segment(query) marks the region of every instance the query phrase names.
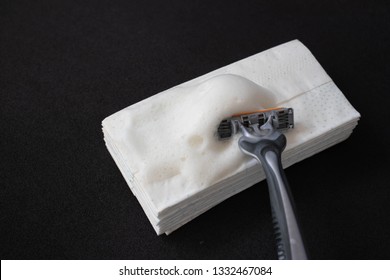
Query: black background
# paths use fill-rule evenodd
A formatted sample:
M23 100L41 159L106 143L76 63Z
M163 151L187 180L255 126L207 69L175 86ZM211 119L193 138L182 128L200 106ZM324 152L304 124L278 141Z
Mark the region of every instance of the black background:
M389 63L390 13L388 1L292 1L150 1L0 1L0 71L1 207L1 259L276 259L267 186L263 182L229 199L168 236L157 236L105 147L100 122L110 114L161 91L218 68L293 39L299 39L309 48L352 104L362 115L360 123L348 140L287 169L286 173L292 187L311 259L390 259L389 222L390 217L389 148Z

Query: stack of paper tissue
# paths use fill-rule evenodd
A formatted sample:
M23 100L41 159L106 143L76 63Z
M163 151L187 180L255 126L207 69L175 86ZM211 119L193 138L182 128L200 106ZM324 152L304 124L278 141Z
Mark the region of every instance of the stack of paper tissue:
M106 118L103 122L104 139L109 150L130 188L139 201L157 234L169 233L231 196L265 179L261 166L254 160L240 151L237 142L240 135L236 135L228 141L219 141L216 135L216 130L221 120L236 113L272 107L290 107L294 108L295 128L286 132L287 146L283 154L283 166L287 167L346 139L357 124L360 115L351 105L307 48L300 41L295 40L247 58L160 93L122 110Z

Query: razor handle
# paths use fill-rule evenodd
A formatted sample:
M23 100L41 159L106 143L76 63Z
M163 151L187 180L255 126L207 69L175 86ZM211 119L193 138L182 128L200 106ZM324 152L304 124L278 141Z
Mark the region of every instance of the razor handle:
M307 255L303 240L297 219L296 212L291 192L281 162L281 155L286 145L286 137L281 133L277 131L273 131L269 136L257 138L254 142L250 139L243 137L239 142L240 147L259 161L262 165L265 172L268 185L272 210L273 222L277 244L277 252L279 260L286 259L307 259Z

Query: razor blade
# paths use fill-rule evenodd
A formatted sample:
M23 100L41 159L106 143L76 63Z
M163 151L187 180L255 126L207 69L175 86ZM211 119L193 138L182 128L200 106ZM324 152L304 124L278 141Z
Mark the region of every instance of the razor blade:
M227 139L231 137L239 131L239 128L237 124L237 121L241 123L244 127L250 128L254 126L260 127L265 124L270 117L272 118L272 124L275 129L283 131L294 127L294 113L292 108L271 108L252 112L247 112L236 114L229 118L222 120L218 127L217 132L219 139L222 140Z

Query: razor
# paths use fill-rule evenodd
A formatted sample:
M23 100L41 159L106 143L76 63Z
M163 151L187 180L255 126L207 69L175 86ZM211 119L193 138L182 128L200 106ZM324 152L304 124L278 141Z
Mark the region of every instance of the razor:
M226 140L232 137L235 133L241 132L242 136L238 140L239 147L242 152L255 158L263 167L267 180L272 210L273 225L275 230L276 244L278 259L307 259L307 255L298 221L291 191L281 163L281 155L285 148L287 141L285 135L282 133L294 127L294 112L292 108L272 108L264 110L237 114L227 119L222 120L217 129L217 133L220 140Z

